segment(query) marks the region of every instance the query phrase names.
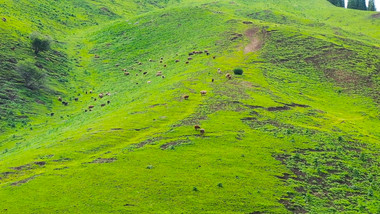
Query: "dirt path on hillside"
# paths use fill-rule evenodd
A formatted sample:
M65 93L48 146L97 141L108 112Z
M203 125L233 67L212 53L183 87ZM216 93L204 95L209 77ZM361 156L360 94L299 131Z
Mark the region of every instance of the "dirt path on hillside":
M259 29L257 28L252 28L254 29L250 29L245 32L245 36L247 36L250 40L251 41L244 49L244 54L257 51L261 49L264 43L263 39L259 37Z

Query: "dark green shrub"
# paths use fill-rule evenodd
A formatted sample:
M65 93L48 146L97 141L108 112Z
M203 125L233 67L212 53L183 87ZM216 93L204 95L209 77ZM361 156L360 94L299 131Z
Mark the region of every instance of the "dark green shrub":
M33 90L40 89L44 84L45 74L41 71L39 71L32 61L22 61L17 64L16 69L16 70L20 76L25 87L26 87Z
M235 75L242 75L243 73L243 69L239 68L235 68L233 71Z
M34 50L35 54L38 54L40 52L50 50L51 39L49 37L45 36L42 35L36 32L34 32L31 36L31 41L32 49Z

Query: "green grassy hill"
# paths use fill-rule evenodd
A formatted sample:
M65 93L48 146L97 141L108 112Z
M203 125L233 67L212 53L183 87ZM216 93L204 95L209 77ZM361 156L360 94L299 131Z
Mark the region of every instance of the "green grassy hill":
M313 1L238 0L234 1L182 0L175 1L127 0L103 1L65 1L53 2L41 0L33 4L26 1L6 1L0 4L0 18L5 17L7 21L0 21L1 39L0 50L0 213L293 213L329 213L336 212L359 213L380 213L380 117L379 113L380 93L380 19L378 13L337 8L323 0ZM26 59L32 60L46 75L46 85L38 90L27 89L21 83L15 69L17 63ZM53 38L52 50L35 56L30 47L29 35L36 30ZM234 75L234 68L243 68L243 75ZM57 99L58 95L70 104L65 106ZM204 134L193 128L196 124L205 130Z

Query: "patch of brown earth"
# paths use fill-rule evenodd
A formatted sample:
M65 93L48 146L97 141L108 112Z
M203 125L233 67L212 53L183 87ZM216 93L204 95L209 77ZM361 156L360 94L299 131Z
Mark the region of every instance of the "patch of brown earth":
M261 49L264 43L264 41L263 41L266 35L266 31L264 30L260 33L258 28L254 28L250 29L245 32L245 36L247 36L250 40L251 41L244 49L244 53L248 53L257 51Z
M99 158L97 159L96 159L89 163L111 163L117 160L116 158Z
M182 144L189 143L190 141L186 139L187 140L178 140L167 143L160 146L160 148L164 150L172 147L175 146Z
M34 176L21 180L10 184L13 186L18 186L22 184L26 183L31 180L38 176L39 175L34 175Z

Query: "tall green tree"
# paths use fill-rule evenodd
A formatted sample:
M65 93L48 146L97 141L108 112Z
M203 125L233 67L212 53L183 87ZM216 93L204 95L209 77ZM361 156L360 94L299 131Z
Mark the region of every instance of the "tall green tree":
M361 10L367 10L366 1L364 0L358 0L358 9Z
M354 9L358 9L359 7L359 0L349 0L348 3L347 8Z
M32 48L34 51L36 55L40 52L49 50L50 48L51 40L48 36L44 36L37 32L33 32L35 33L32 33L30 39L31 37L31 42Z
M337 0L337 6L340 7L345 7L345 1L343 0Z
M370 11L376 11L375 3L374 0L369 0L368 9Z

